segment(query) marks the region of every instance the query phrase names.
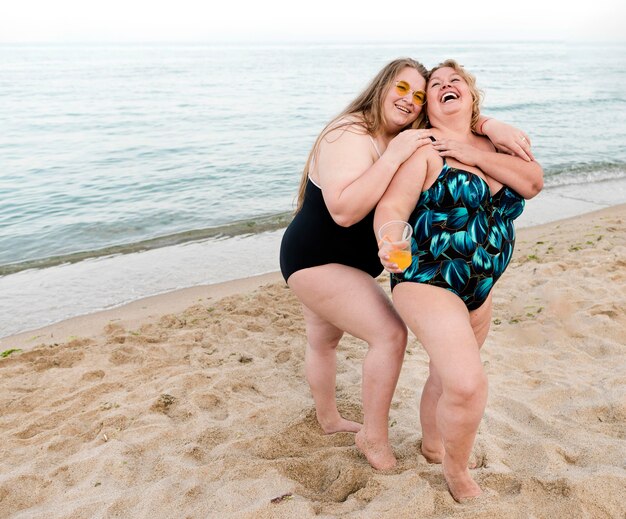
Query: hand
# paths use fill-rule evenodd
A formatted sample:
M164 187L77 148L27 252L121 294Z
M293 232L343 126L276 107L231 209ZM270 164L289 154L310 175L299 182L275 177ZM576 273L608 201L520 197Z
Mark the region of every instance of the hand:
M485 121L482 127L482 131L491 141L498 150L508 154L517 156L529 162L535 160L531 150L531 144L530 139L526 133L514 127L495 119L490 119Z
M403 269L400 269L397 264L389 261L389 248L384 246L382 241L378 241L379 250L378 255L383 266L385 270L391 273L400 274L403 272Z
M390 141L383 155L387 157L399 166L403 163L420 147L432 142L430 138L432 134L432 130L428 129L409 129L401 132Z
M445 157L451 157L469 166L477 166L480 150L469 144L450 139L441 139L433 143L433 147L438 151L440 156Z

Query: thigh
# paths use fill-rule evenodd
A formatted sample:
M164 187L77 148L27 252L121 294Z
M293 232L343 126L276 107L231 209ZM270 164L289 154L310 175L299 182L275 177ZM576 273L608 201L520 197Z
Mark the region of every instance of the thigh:
M477 343L479 348L483 346L490 328L492 313L492 293L490 293L484 303L477 309L470 312L470 322L476 338Z
M337 328L369 342L376 337L397 331L400 326L404 330L405 326L384 291L372 277L360 270L340 264L328 264L298 271L290 276L288 283L290 287L306 308L325 321Z
M304 304L302 304L303 313L305 321L307 338L311 347L328 347L329 345L334 349L341 338L344 332L339 328L320 316Z
M394 288L393 295L394 304L402 318L426 350L439 378L444 383L462 379L482 372L479 348L471 322L470 315L463 301L457 296L446 289L418 283L401 283Z

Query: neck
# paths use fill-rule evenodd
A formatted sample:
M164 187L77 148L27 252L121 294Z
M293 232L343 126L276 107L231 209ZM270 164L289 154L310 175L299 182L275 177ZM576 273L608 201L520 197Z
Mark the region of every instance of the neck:
M472 136L471 125L471 119L461 114L431 119L430 121L431 127L449 136L453 136L458 140L466 140Z
M381 142L386 147L393 138L399 134L396 131L395 133L387 131L383 129L376 134L372 136L375 139Z

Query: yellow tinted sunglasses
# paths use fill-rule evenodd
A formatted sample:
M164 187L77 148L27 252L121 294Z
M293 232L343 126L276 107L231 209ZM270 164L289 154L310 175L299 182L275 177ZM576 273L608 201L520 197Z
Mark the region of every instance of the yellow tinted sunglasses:
M400 80L395 83L395 88L397 93L402 96L406 96L410 92L412 92L412 100L414 104L420 106L426 103L426 92L422 90L417 90L411 91L410 85L407 81Z

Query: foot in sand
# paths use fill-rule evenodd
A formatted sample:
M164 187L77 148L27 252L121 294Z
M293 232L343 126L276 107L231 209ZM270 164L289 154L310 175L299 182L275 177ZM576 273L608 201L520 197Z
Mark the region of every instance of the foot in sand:
M366 458L367 460L374 469L385 471L393 469L396 465L397 461L394 455L388 440L380 441L372 441L367 438L365 432L362 430L356 434L355 441L356 446Z
M443 463L443 471L450 493L455 500L460 503L465 503L480 496L482 491L478 484L472 478L467 467L465 467L460 470L451 469L445 457Z
M428 463L435 464L442 464L445 454L445 449L441 445L441 449L435 448L429 448L422 442L420 449L422 454ZM468 468L473 469L477 468L478 464L476 461L469 460L468 464Z
M338 415L335 419L326 419L322 420L318 415L317 419L325 435L341 432L349 432L356 433L360 431L363 426L359 423L345 419Z
M425 459L430 463L435 464L441 464L443 460L445 454L445 450L442 442L435 444L426 443L423 439L421 442L420 450Z

